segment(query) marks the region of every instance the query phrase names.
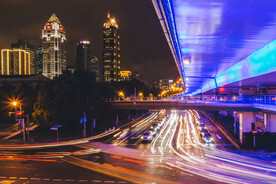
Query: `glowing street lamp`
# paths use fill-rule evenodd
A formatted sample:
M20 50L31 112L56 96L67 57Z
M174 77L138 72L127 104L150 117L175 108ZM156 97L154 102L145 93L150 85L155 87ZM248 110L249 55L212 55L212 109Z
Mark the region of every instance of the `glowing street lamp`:
M183 61L184 64L190 64L191 63L191 59L189 58L185 58Z
M124 92L120 91L119 90L118 94L120 97L124 97Z
M13 100L9 103L11 103L11 107L12 105L15 109L19 104L20 112L21 110L21 103L17 100Z

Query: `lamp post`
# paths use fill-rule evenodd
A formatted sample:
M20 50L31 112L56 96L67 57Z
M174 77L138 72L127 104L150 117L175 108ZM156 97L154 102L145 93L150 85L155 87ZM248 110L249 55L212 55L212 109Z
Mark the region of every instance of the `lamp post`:
M9 115L15 113L16 117L16 121L20 121L18 122L22 123L22 127L23 139L24 145L25 143L25 131L26 133L25 121L24 117L28 118L27 119L27 127L28 143L29 141L29 115L24 115L24 111L22 111L22 106L20 101L16 99L11 101L11 105L16 109L16 108L19 104L19 111L14 112L10 112ZM17 117L19 116L20 118Z

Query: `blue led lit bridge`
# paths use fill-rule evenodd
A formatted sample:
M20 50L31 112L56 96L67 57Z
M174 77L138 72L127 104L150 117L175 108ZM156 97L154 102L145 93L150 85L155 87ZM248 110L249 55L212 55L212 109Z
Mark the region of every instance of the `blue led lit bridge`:
M192 95L199 94L222 94L253 93L276 94L276 9L276 0L217 0L213 1L207 0L151 0L154 6L172 53L179 72L185 82L186 88L186 94Z

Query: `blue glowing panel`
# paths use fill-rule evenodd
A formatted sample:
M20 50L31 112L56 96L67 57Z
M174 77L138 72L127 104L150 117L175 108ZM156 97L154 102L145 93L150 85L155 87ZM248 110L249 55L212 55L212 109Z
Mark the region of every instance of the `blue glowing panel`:
M164 13L170 18L164 20L166 23L169 19L173 19L174 26L167 28L175 42L169 42L170 45L174 44L175 53L182 52L178 58L191 58L191 64L183 64L178 60L178 66L181 71L181 75L186 76L193 76L202 77L201 80L192 78L188 81L186 81L189 86L194 86L188 89L188 93L194 93L200 90L204 91L224 84L230 82L240 80L244 78L257 76L267 71L266 64L260 64L263 60L258 56L251 55L276 39L276 0L189 0L152 0L154 4L158 3L159 11L157 7L156 10L160 14L164 14L163 7L170 7L172 12L168 11ZM241 63L240 66L236 64L248 57L248 59L253 66L247 66ZM231 73L231 71L237 71L237 69L227 70L233 66L240 67L246 72L237 73ZM210 77L217 77L217 86L215 83ZM273 56L264 56L269 59Z
M276 71L276 40L262 48L243 60L236 64L230 68L225 72L216 77L217 84L220 86L225 85L242 80L248 79L254 77L270 73L274 75L275 74L272 73Z

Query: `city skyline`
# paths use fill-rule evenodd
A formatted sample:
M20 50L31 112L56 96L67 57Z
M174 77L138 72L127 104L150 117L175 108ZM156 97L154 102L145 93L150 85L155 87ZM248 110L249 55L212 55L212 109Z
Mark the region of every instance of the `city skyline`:
M75 45L81 40L89 40L92 45L91 54L102 60L102 25L105 21L106 17L106 12L109 10L117 19L120 25L122 49L121 68L143 72L144 79L151 81L166 77L168 73L169 78L177 78L178 74L172 56L167 51L169 50L157 18L154 15L149 9L153 9L152 4L145 1L137 3L125 2L123 8L110 1L108 8L104 7L103 2L93 1L94 6L89 8L89 2L85 1L78 4L72 1L68 1L68 5L75 5L74 12L74 17L69 13L72 8L70 7L62 9L61 6L62 2L56 3L55 12L53 10L51 1L43 1L38 5L40 12L36 11L32 14L39 14L36 16L31 16L27 10L38 3L30 1L17 5L16 3L3 1L3 5L5 5L12 10L19 6L23 14L22 18L27 19L26 24L17 24L17 19L12 17L7 24L5 20L1 21L6 24L5 29L0 31L0 35L4 33L8 35L5 38L0 36L0 49L7 48L8 45L20 38L26 39L37 48L40 44L41 30L44 24L53 12L62 20L62 24L66 27L67 39L67 57L68 65L73 65L75 62ZM15 24L18 26L17 31L8 32ZM141 11L141 18L130 16ZM154 68L157 65L161 67L159 72L155 72ZM154 27L148 30L145 29L152 23ZM145 41L150 38L154 38L150 44ZM167 67L172 69L165 73ZM83 16L89 13L91 13L91 16ZM147 20L147 16L146 12L151 20ZM119 9L125 9L124 13ZM151 46L152 49L145 49ZM81 6L81 10L76 8ZM135 29L136 25L139 29ZM158 39L161 35L162 39ZM90 22L85 24L84 22Z

